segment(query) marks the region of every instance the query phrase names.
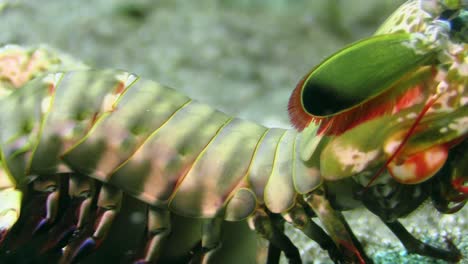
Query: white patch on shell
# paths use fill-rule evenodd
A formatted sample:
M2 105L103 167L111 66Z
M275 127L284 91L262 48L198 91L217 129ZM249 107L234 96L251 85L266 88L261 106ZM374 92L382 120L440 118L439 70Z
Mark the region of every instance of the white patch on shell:
M411 35L411 39L407 41L402 43L402 45L408 48L413 50L417 55L423 55L427 53L427 50L422 49L420 43L423 42L424 36L425 35L419 32L416 32Z
M61 78L63 75L63 73L52 73L54 74L49 74L43 78L43 82L47 84L51 84L55 86Z
M468 117L463 117L455 119L454 118L453 122L448 125L448 128L454 130L460 135L464 134L468 132Z
M447 127L443 127L438 131L442 134L447 133L448 132L448 128Z
M447 74L448 73L444 70L442 70L438 69L435 77L434 78L435 81L437 82L441 82L445 80L446 80Z
M468 63L464 63L460 64L457 68L458 68L458 73L460 76L464 76L464 77L468 76Z
M397 149L401 144L401 140L392 140L390 141L384 145L384 152L389 155L395 152Z
M109 94L106 94L103 100L102 106L101 109L102 112L110 112L114 110L114 104L118 98L119 96L119 95L111 93L107 93Z
M397 166L396 166L392 164L389 165L389 168L394 176L397 177L400 182L413 182L416 174L417 166L415 163L404 163L404 164Z
M51 96L48 96L44 98L43 99L41 102L41 109L42 113L46 113L49 109L51 104L52 98Z
M440 93L446 92L449 88L450 87L448 83L444 80L445 81L441 81L437 86L437 92Z
M434 164L441 163L445 162L447 156L446 152L435 149L436 150L430 151L425 151L424 154L424 160L426 164Z
M467 96L463 96L462 98L461 96L460 103L463 107L464 106L468 104L468 97Z
M435 20L430 23L418 22L420 25L419 32L415 32L415 30L409 30L414 33L411 34L411 38L406 42L402 44L413 50L416 54L421 55L425 54L432 51L440 49L440 47L446 47L449 37L448 33L450 26L447 22L440 20Z
M124 87L128 87L130 85L138 79L138 77L137 75L126 72L121 72L115 76L117 80L122 81L120 82L124 83Z
M352 147L348 147L344 148L339 146L336 146L334 151L339 163L343 165L344 168L350 168L352 173L358 173L362 171L367 168L368 164L376 158L379 153L379 150L373 150L366 152L361 151L358 149Z
M418 2L421 10L423 10L429 14L439 14L441 9L441 4L436 0L423 0Z
M413 119L417 117L419 115L413 112L410 113L409 112L406 116L406 118L411 119Z
M454 90L450 90L442 93L440 97L438 98L436 102L437 108L431 107L427 113L431 113L450 112L454 110L454 106L451 106L451 102L453 102L452 98L456 98L458 96L458 92Z

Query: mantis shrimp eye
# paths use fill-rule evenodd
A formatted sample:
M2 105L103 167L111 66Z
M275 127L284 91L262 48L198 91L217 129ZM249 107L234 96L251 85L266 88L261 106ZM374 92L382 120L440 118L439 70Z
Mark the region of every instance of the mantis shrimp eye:
M451 29L451 33L452 37L453 38L462 42L467 43L468 41L468 10L462 10L457 16L450 20L449 19Z

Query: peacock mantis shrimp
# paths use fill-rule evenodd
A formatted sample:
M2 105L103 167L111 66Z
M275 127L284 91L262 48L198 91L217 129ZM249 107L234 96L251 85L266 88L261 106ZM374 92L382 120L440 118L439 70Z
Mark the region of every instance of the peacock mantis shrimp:
M430 196L439 212L452 213L462 208L466 201L466 137L468 129L466 85L468 81L467 42L468 14L466 1L421 1L405 2L377 31L375 36L358 41L339 51L317 66L301 80L292 94L288 109L294 129L269 128L225 114L169 88L127 72L112 70L49 71L45 74L31 74L14 83L22 89L6 93L0 100L0 198L0 233L5 249L16 243L15 223L29 216L20 214L23 194L30 188L41 195L46 206L43 213L16 232L34 237L44 233L53 238L43 251L62 247L61 262L73 262L89 251L96 250L103 241L119 211L124 195L132 196L148 205L146 249L137 263L157 262L171 228L171 214L204 219L199 260L208 263L219 248L222 222L248 219L250 226L270 243L268 261L276 262L281 250L292 264L301 261L297 248L278 226L284 219L320 245L335 262L371 262L339 211L364 206L381 218L410 252L456 262L461 256L457 248L439 249L414 239L397 219L413 211ZM65 227L55 229L62 200L67 193L76 214ZM324 228L311 221L312 217L318 217ZM41 66L34 70L42 71L48 66ZM4 256L10 251L2 249ZM39 76L28 82L33 75Z

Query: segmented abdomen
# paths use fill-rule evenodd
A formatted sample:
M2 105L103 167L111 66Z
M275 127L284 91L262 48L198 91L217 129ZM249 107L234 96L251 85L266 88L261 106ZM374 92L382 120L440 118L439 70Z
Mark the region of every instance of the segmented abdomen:
M199 217L211 217L221 214L228 220L239 220L251 215L258 203L265 203L272 212L279 213L293 206L296 193L293 182L302 182L302 177L309 177L303 164L296 157L296 141L301 140L294 131L274 128L269 129L251 122L231 117L204 104L199 103L171 89L150 81L142 80L128 73L111 71L79 71L75 72L53 74L31 83L31 88L26 88L8 98L14 102L10 97L25 98L33 101L25 105L18 104L3 119L12 120L21 113L34 119L20 118L16 126L8 125L9 133L3 133L1 146L12 174L17 180L32 174L47 175L70 169L122 188L126 192L149 204L156 206L168 206L173 211L184 216ZM309 181L314 189L321 181L317 177ZM34 89L35 99L26 96ZM21 149L25 150L22 155L13 154ZM32 129L24 130L25 126Z

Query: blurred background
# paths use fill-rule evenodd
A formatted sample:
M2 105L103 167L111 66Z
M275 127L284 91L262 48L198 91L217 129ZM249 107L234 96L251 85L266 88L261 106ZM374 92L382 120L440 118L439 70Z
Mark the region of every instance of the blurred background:
M77 1L55 0L0 0L0 44L12 43L32 46L46 44L72 55L93 67L123 69L176 88L196 99L210 104L228 113L271 126L289 127L286 108L289 96L299 79L324 58L354 41L371 34L384 19L404 1L398 0L219 0L164 0L160 1L140 0L131 1L117 0L83 0ZM345 214L355 232L377 263L394 263L402 261L406 263L444 263L417 256L408 256L396 238L372 215L361 209ZM441 216L428 204L403 221L408 229L424 240L444 245L444 237L450 237L468 255L468 239L466 235L468 212L467 207L455 216L447 215ZM301 251L306 261L318 263L327 262L327 256L314 248L317 244L309 242L298 233L290 230L290 235L301 244Z
M346 1L332 0L231 0L165 0L161 1L139 0L132 1L116 0L82 0L78 1L48 0L1 0L0 43L34 44L45 43L72 55L93 66L124 69L179 89L193 97L209 103L230 113L271 125L289 126L285 109L289 95L298 80L316 64L333 52L347 44L362 37L371 35L376 28L402 1L388 0L383 1L361 0Z

